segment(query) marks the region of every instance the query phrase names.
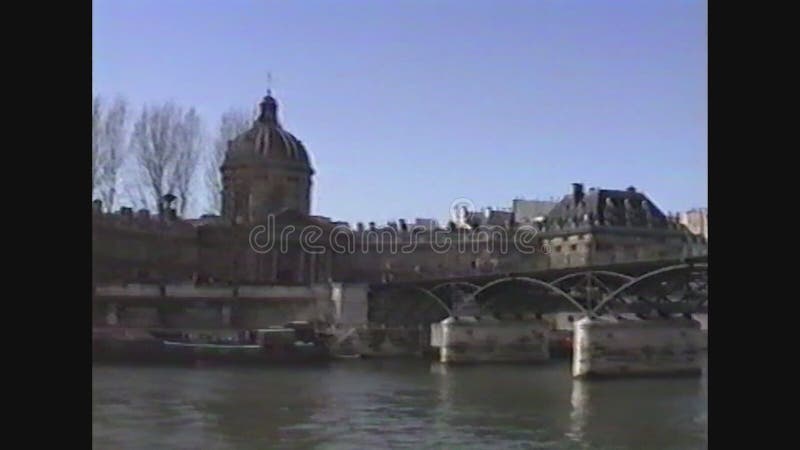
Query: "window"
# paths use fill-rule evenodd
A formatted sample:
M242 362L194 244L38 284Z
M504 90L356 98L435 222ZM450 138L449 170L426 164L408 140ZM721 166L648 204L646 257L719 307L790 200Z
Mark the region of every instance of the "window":
M577 250L577 246L576 244L572 244L570 247L571 252L572 251L576 251Z
M561 246L556 246L554 250L556 253L561 252Z

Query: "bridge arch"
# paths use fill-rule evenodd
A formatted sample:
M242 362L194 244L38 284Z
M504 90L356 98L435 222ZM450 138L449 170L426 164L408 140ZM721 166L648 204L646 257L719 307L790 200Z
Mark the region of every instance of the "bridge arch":
M707 263L689 263L670 266L655 270L633 279L609 294L596 306L591 311L592 315L597 314L603 306L621 294L632 289L632 288L640 285L644 282L666 273L686 270L689 269L703 269L707 270Z
M579 272L568 274L550 282L551 285L557 286L565 281L583 276L599 274L597 275L605 275L611 277L617 278L626 282L629 282L635 278L627 275L615 272L600 270L596 271L587 271Z
M452 316L463 315L471 315L480 312L480 306L475 303L474 293L480 289L480 286L466 281L451 281L438 284L429 290L434 293L447 302L453 312Z
M480 290L480 286L472 283L461 281L456 281L452 282L444 282L436 285L429 290L434 293L438 290L445 287L450 286L465 286L470 288L476 291Z
M447 317L451 317L454 315L452 310L443 299L429 290L419 286L410 284L408 285L384 285L375 291L373 295L379 295L382 293L393 291L413 291L421 293L427 298L433 300L447 315Z
M586 270L565 275L550 282L550 284L566 292L576 300L584 304L587 311L592 310L593 304L602 300L604 296L612 292L618 287L632 280L631 276L615 272L603 270Z
M473 294L477 298L482 293L492 287L501 284L516 281L521 281L536 286L542 287L554 293L567 301L584 313L588 313L586 308L565 292L552 284L536 279L528 277L506 277L491 282L485 285Z

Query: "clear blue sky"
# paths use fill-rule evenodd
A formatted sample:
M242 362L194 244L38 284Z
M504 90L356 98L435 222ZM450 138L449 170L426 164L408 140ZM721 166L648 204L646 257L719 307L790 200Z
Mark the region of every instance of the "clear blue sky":
M572 182L621 190L632 184L647 193L662 210L677 211L707 205L707 7L705 1L437 0L298 0L294 1L192 0L95 0L93 16L93 91L108 96L123 93L134 105L169 100L197 107L211 131L223 111L231 107L254 107L266 91L267 72L272 72L283 125L307 145L316 169L312 212L341 220L382 222L399 218L445 217L453 199L468 198L478 206L510 206L513 197L546 198L567 194Z

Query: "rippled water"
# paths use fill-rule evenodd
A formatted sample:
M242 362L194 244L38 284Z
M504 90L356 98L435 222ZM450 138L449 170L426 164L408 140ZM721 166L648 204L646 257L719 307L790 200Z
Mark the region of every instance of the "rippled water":
M573 381L568 360L537 366L497 366L449 367L417 361L341 361L321 368L157 368L94 366L93 371L93 447L99 449L254 449L309 448L330 449L409 448L608 449L703 449L707 447L707 378Z

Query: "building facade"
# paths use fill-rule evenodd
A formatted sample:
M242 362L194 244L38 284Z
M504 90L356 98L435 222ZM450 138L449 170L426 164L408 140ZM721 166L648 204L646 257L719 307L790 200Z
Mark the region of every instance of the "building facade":
M221 171L223 180L223 215L192 220L178 219L170 209L158 215L123 208L119 213L104 213L98 200L93 207L93 272L96 283L193 281L199 283L306 285L323 282L384 282L431 279L495 273L526 272L549 268L574 267L640 260L671 259L704 253L705 240L693 234L675 218L666 217L644 194L632 188L625 190L591 189L586 193L580 184L573 185L572 192L555 204L523 204L515 201L513 211L489 211L468 217L468 226L439 226L432 220L418 220L413 225L401 220L397 223L353 227L323 216L311 215L312 164L304 144L279 124L277 101L269 94L262 100L260 115L249 130L230 141ZM526 216L516 221L515 213Z
M262 220L269 214L285 209L293 209L309 216L311 210L310 199L314 171L303 143L282 127L278 119L278 104L274 97L267 95L260 104L260 115L249 130L229 142L224 162L221 168L223 184L222 203L222 216L235 223L250 223Z
M680 214L680 222L687 227L690 232L696 235L703 236L707 241L708 237L708 208L697 208Z
M668 217L645 195L632 187L622 190L591 188L586 192L582 184L574 183L571 194L564 197L548 214L545 219L535 225L542 233L543 244L549 249L551 267L571 267L583 265L602 265L633 261L645 261L700 256L706 252L704 239L693 235L674 217Z
M542 221L558 203L554 201L534 200L514 199L512 205L512 211L514 215L514 218L517 223L532 223Z

